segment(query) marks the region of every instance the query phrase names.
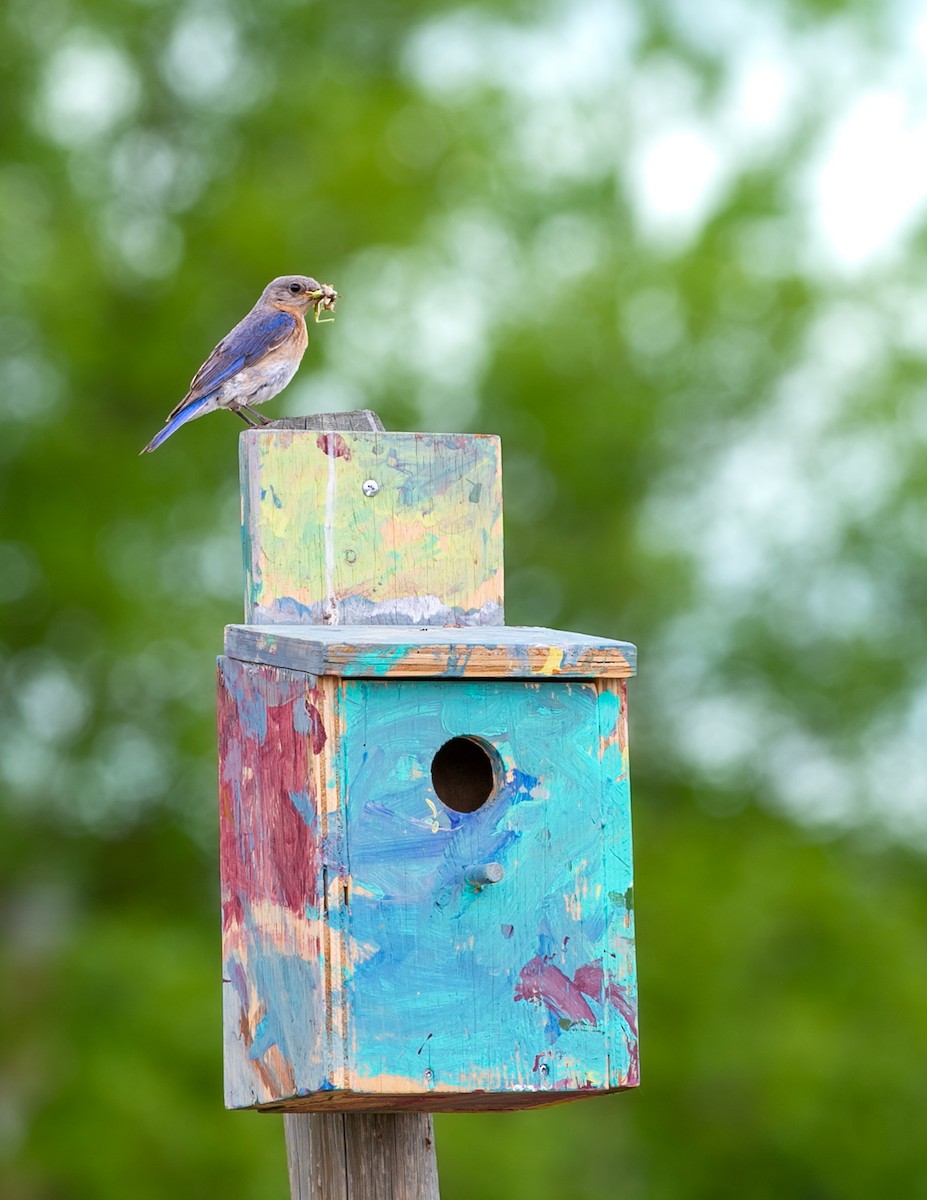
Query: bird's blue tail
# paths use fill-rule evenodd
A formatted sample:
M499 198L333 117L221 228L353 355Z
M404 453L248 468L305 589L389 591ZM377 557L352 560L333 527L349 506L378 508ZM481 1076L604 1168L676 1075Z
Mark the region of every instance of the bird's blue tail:
M214 399L214 393L200 398L178 411L143 449L140 454L154 451L180 427L198 415L207 402Z

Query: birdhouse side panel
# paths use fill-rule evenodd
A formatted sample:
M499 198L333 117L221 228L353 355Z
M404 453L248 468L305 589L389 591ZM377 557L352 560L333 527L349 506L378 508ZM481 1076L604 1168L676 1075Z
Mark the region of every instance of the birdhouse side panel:
M218 675L220 830L226 1097L228 1107L246 1107L329 1086L337 1070L341 1043L331 1041L327 1016L329 1005L325 974L330 957L331 927L326 923L327 851L338 835L324 810L325 732L317 681L314 676L220 658Z
M636 1086L639 1082L638 1026L638 1002L633 895L633 868L627 702L627 681L623 679L598 680L599 750L606 809L618 818L607 821L604 828L604 874L609 912L607 943L604 949L601 971L591 972L587 978L589 989L603 1006L606 1018L611 1084L620 1087Z
M617 1012L629 1006L618 994L633 979L633 952L622 942L623 964L615 967L616 927L625 917L611 898L607 862L613 847L623 847L629 814L626 782L602 772L615 711L614 694L590 682L346 680L342 685L348 900L346 920L353 946L345 961L348 1022L346 1081L356 1094L432 1093L443 1108L450 1093L482 1093L486 1107L508 1107L547 1092L554 1099L633 1085L634 1079L627 1042L610 1036ZM491 797L475 811L458 811L443 801L432 774L436 753L455 737L485 749L496 780ZM501 865L502 879L480 887L469 882L473 866Z
M246 622L265 625L294 624L503 625L503 595L501 463L499 439L485 435L277 430L255 430L241 435L241 463Z

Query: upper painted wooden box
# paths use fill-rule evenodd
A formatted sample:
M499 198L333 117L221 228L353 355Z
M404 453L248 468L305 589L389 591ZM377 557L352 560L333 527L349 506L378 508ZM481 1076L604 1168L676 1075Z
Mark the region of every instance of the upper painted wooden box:
M460 1110L532 1106L634 1086L638 1078L625 687L635 665L632 645L557 631L496 626L280 625L230 626L219 668L220 763L226 1100L229 1107Z

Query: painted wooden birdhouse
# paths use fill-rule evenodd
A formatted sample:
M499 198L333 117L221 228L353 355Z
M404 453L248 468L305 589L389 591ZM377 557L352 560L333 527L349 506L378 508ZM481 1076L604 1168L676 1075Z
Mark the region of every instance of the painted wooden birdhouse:
M498 439L480 436L258 430L242 435L247 624L229 627L219 669L220 783L226 1098L229 1107L454 1111L532 1106L635 1086L638 1076L625 682L634 671L634 648L627 643L548 629L506 627L502 622L501 493Z

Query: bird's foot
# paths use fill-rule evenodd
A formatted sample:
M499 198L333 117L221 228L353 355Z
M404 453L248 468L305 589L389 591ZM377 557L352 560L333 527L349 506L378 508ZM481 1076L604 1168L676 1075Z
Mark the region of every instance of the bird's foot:
M266 426L272 423L261 414L246 404L240 403L239 408L245 411L250 417L254 418L254 423L260 426Z

